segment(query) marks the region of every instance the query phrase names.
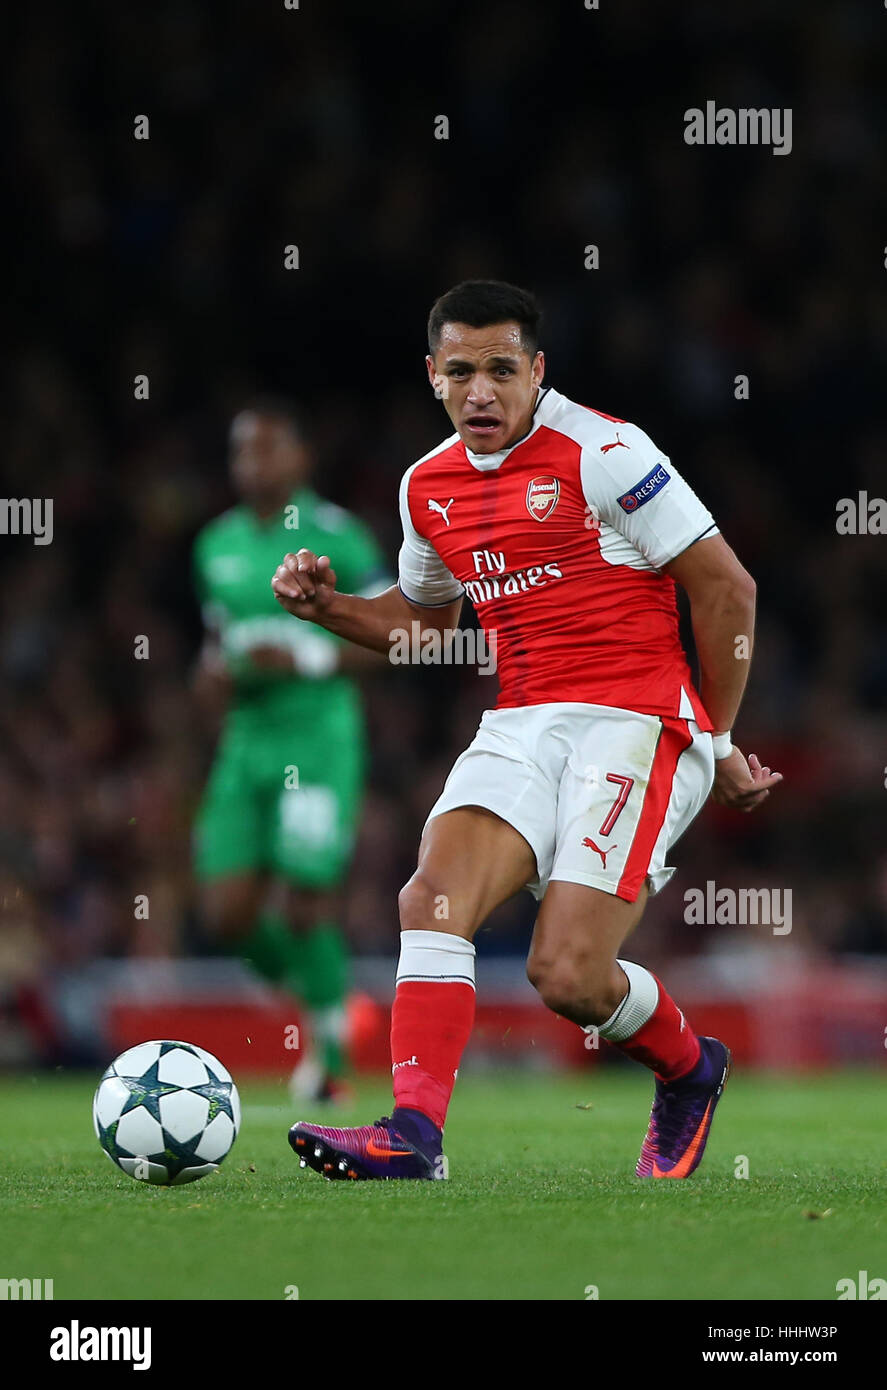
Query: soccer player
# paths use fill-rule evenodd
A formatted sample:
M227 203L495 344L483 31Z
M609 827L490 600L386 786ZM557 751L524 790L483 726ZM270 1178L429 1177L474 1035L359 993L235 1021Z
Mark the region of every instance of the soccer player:
M666 856L711 792L719 803L750 812L782 778L732 745L731 732L749 670L735 639L752 640L755 587L697 496L647 435L635 425L577 404L544 384L536 303L529 293L499 282L463 282L435 302L428 323L428 376L456 431L406 471L399 494L404 533L397 586L370 600L342 593L330 556L306 548L287 555L271 581L278 600L292 615L383 653L394 631L418 619L425 629L452 630L467 592L489 637L495 636L501 690L497 708L484 714L475 740L457 760L423 830L416 872L400 894L401 948L391 1026L394 1110L374 1125L339 1130L298 1122L289 1140L303 1160L331 1178L434 1178L445 1176L442 1126L474 1014L474 935L491 911L526 885L540 902L528 963L528 976L549 1008L605 1039L655 1074L655 1100L636 1170L640 1177L684 1179L698 1166L729 1069L730 1053L721 1041L696 1035L658 977L618 954L647 901L672 875ZM702 679L697 694L679 638L675 583L687 591Z
M348 867L360 807L365 757L361 702L351 672L380 660L319 627L295 624L281 612L268 589L268 573L296 537L312 550L334 549L347 588L372 593L388 583L377 543L362 522L316 494L307 483L311 457L298 423L285 402L267 399L238 414L230 427L230 472L241 503L206 525L196 538L194 554L195 574L208 632L199 667L198 688L210 697L220 690L229 700L221 738L196 823L195 863L205 920L216 938L233 944L261 975L295 992L307 1008L313 1044L293 1073L292 1090L315 1099L336 1099L343 1091L347 951L338 921L340 888Z

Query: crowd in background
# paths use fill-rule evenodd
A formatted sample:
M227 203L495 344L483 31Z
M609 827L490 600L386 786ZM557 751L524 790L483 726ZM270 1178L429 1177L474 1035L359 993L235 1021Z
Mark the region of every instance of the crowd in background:
M882 151L876 50L883 18L863 3L663 7L624 1L610 10L490 3L464 19L406 3L252 11L176 0L143 8L66 7L54 1L16 14L5 114L16 145L6 152L18 249L8 268L4 493L54 499L53 543L0 537L0 979L17 980L102 955L154 956L204 949L190 874L190 830L213 745L190 691L201 621L191 587L190 546L198 527L229 504L225 432L236 407L256 389L287 392L301 413L316 455L315 487L371 523L393 568L400 536L395 496L402 471L450 430L424 379L424 323L431 300L461 278L491 276L529 286L542 300L549 382L584 403L641 424L697 489L758 585L758 649L736 739L786 778L764 809L746 817L708 805L673 856L680 876L652 905L643 929L645 960L707 950L713 931L684 923L682 890L707 883L793 889L793 944L821 954L887 950L887 535L836 533L838 499L887 494L887 429L877 408L887 366ZM391 669L365 679L373 771L346 905L355 950L394 952L397 889L412 871L421 823L495 689L471 670ZM685 145L682 113L712 97L721 105L793 108L793 152ZM484 949L523 949L533 917L525 894L483 935ZM150 920L134 918L134 895L149 894ZM137 115L148 115L150 139L133 138ZM134 398L136 375L149 376L149 399ZM149 659L135 659L137 636L149 636ZM298 246L298 269L285 268L285 246ZM449 139L434 138L439 115L449 118Z

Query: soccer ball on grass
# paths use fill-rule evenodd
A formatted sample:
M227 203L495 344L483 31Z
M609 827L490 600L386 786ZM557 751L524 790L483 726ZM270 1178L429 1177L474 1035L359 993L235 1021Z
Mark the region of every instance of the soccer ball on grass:
M159 1185L179 1185L199 1179L216 1170L233 1145L239 1129L241 1115L239 1095L229 1072L211 1053L192 1043L165 1040L142 1043L123 1052L104 1073L93 1100L93 1119L97 1137L108 1158L131 1177Z

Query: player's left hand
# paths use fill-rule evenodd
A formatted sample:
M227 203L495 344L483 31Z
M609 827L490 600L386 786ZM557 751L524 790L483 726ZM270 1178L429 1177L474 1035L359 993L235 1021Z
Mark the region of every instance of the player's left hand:
M783 780L783 775L763 766L755 754L750 754L747 762L740 750L734 747L730 755L715 762L715 778L711 794L713 800L719 804L746 812L756 809L769 795L769 790Z

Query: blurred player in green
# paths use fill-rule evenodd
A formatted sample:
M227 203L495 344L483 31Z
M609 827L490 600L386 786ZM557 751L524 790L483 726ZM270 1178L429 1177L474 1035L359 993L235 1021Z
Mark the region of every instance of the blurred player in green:
M365 739L360 696L352 675L379 660L309 624L295 624L278 604L267 582L282 553L304 545L319 553L334 552L342 584L351 592L376 593L389 584L375 539L359 519L318 496L307 483L312 460L297 421L285 403L267 399L236 415L230 430L230 475L241 502L202 528L194 543L195 580L207 630L195 688L204 709L225 707L221 737L195 826L195 862L204 921L218 942L233 946L263 977L297 994L308 1014L312 1046L303 1038L290 1088L301 1097L336 1100L343 1092L347 952L340 926L341 894L358 822L365 770Z

